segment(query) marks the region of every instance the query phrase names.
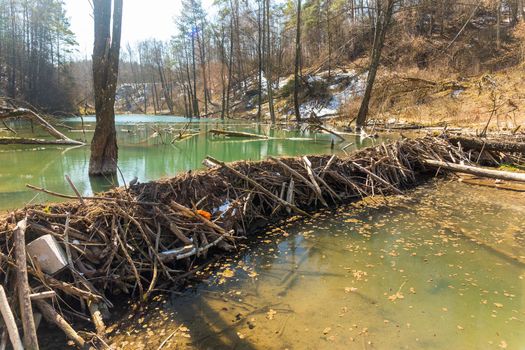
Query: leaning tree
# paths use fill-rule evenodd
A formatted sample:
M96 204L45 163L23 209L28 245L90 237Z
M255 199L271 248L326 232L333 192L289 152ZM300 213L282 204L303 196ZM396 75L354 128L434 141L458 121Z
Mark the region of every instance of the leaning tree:
M92 59L93 65L93 76L96 116L96 127L91 146L91 155L89 169L89 174L94 176L99 175L115 175L117 170L118 149L116 135L114 106L119 64L122 18L123 0L93 0L95 40Z

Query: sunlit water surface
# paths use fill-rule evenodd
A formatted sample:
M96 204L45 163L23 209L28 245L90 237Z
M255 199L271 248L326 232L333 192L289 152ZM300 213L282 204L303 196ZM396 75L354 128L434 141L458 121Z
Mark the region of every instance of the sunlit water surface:
M178 294L160 296L145 307L132 306L133 311L124 312L110 328L112 340L120 349L192 349L525 349L525 268L508 256L525 256L525 233L523 225L525 214L525 194L477 187L455 182L435 181L411 192L406 197L388 199L388 205L372 200L366 205L353 205L318 213L311 219L292 220L257 236L258 243L236 257L218 263L218 273ZM497 252L480 242L496 248Z
M70 176L81 194L86 195L106 190L113 185L122 185L124 181L128 182L136 177L142 182L175 175L184 171L202 168L201 162L208 154L223 161L246 160L259 160L271 155L277 156L282 155L327 154L340 151L342 146L353 143L346 151L350 152L359 147L369 146L379 141L349 137L347 142L339 144L332 150L331 143L333 136L316 134L308 131L302 132L292 129L255 124L243 121L229 121L225 122L209 119L192 120L188 126L189 119L172 116L122 115L116 119L119 148L119 176L115 179L89 179L88 174L90 151L89 145L81 147L20 145L0 146L0 211L19 207L31 202L43 202L58 199L43 194L39 194L26 188L25 184L30 184L60 193L75 194L64 178L65 174ZM72 118L62 122L75 130L59 129L72 138L90 141L93 134L95 117L84 117L84 130L81 121L77 118ZM270 136L271 140L237 139L230 139L222 137L210 137L206 131L215 128L263 134ZM20 137L49 138L47 134L36 125L32 131L28 123L15 122L10 125L17 130ZM200 134L185 140L171 142L186 126L188 131ZM0 136L12 136L6 131L0 131Z

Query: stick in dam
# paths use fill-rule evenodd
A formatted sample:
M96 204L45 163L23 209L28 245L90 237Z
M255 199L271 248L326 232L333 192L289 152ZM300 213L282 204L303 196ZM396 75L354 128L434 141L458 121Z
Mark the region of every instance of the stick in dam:
M424 159L422 163L431 167L444 169L449 171L466 173L483 177L512 181L525 182L525 173L520 173L510 172L488 169L477 167L439 161L434 160Z

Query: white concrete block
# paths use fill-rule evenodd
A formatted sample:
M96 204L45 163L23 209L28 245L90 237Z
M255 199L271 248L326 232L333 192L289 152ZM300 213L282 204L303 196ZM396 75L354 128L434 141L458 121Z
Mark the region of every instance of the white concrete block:
M48 234L40 237L27 245L26 250L31 257L36 259L44 272L48 274L54 274L66 266L67 266L67 260L64 252L56 240L52 235Z

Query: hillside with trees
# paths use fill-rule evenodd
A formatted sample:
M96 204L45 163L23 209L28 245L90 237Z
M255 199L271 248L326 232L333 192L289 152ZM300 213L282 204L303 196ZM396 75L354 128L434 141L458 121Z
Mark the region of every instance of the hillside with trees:
M174 113L179 115L228 117L232 114L257 119L296 115L298 106L316 99L329 101L329 87L339 75L351 72L365 82L371 64L379 69L377 91L394 76L412 79L415 84L408 89L418 89L416 78L437 84L451 77L457 80L505 71L523 63L524 13L521 1L408 1L305 1L299 9L296 2L276 3L265 1L255 2L221 1L214 4L214 17L208 16L198 0L183 1L184 14L176 18L173 38L169 43L151 40L128 46L123 53L119 90L124 97L118 109L149 113ZM366 83L346 103L330 113L353 119L359 112L360 99L366 90ZM377 113L378 103L370 90L371 110ZM384 16L390 5L391 18L384 22ZM384 34L383 45L379 50L380 34ZM329 79L324 81L315 77L320 74ZM294 77L296 67L298 79Z
M70 111L75 110L75 84L69 68L71 64L72 54L76 47L75 35L70 29L70 25L62 1L54 0L0 0L0 95L13 99L24 102L49 112Z
M312 0L297 2L218 0L207 11L199 0L183 0L181 14L174 19L172 40L165 42L155 39L129 44L122 49L117 97L118 111L157 114L168 113L191 117L210 116L225 118L236 116L255 119L309 118L312 110L319 114L349 120L369 114L361 99L370 100L371 113L396 112L386 107L414 102L413 90L428 89L424 82L436 85L449 82L449 92L463 90L460 80L505 71L521 65L524 59L525 12L522 0L468 0L460 2L447 0L382 1L362 0ZM60 1L44 0L25 1L1 0L0 5L0 46L0 88L3 95L25 101L39 108L51 111L72 110L87 112L94 110L94 96L91 84L91 60L73 60L71 54L75 47L75 39ZM341 79L351 80L350 76L360 80L348 97L348 90L343 101L335 101L333 85ZM508 97L518 103L524 98L522 91L520 96ZM339 84L337 92L343 92L349 85ZM318 109L300 107L318 104Z

